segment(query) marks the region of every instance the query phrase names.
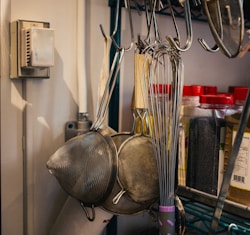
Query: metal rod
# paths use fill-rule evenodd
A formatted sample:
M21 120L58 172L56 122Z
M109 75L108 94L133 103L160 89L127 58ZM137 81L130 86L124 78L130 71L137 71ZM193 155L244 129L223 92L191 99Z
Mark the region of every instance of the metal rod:
M230 183L231 178L235 163L236 158L239 152L240 147L245 129L249 118L250 112L250 93L248 90L248 94L247 96L245 105L243 110L238 128L229 159L228 165L225 173L218 198L216 207L213 216L209 233L209 235L211 235L215 234L218 227L218 224L221 216L225 201L228 190Z

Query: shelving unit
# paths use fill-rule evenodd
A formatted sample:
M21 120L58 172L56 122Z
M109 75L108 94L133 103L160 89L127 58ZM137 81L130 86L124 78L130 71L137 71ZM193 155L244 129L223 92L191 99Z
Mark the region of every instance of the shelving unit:
M217 196L202 192L192 188L180 186L178 186L178 195L185 198L207 205L211 207L215 207L216 206ZM234 215L238 215L240 214L242 218L248 219L250 223L250 207L228 200L225 201L224 210L225 212L230 213Z
M215 206L216 206L217 197L212 195L207 194L188 187L178 187L178 194L180 197L184 206L187 217L186 224L188 228L192 228L200 234L208 234L212 219ZM250 208L246 206L227 200L226 199L221 218L219 222L219 228L216 234L243 235L250 235ZM116 89L114 89L109 108L112 119L109 120L109 125L116 130L118 129L119 114L117 112L119 105L119 76L118 74ZM207 20L205 15L203 14L201 6L194 6L190 0L192 20L196 20L206 22ZM116 7L116 0L109 0L109 6L111 11L110 24L110 32L112 32L114 28L114 23ZM115 216L107 228L107 235L117 235L117 221ZM174 10L176 17L184 17L184 9L179 5L177 0L172 0ZM138 11L145 11L143 4L139 4L140 1L131 1L131 8ZM247 18L245 18L245 28L250 30L250 9L244 9L247 13ZM168 7L163 7L157 11L158 14L171 15ZM120 43L120 29L121 23L119 19L117 32L115 40ZM110 60L112 60L116 49L111 49Z
M186 217L186 225L188 228L192 228L200 234L208 234L213 214L214 208L202 203L198 202L193 199L181 198L183 204L185 209ZM216 234L224 234L226 233L230 235L237 235L235 234L250 235L250 221L242 217L233 215L224 211L219 222L219 226Z
M211 221L216 203L217 197L191 188L178 186L178 194L181 198L183 204L187 215L187 226L196 230L203 234L208 234L209 227L211 223ZM250 208L241 204L226 200L224 207L223 213L221 219L219 223L219 228L217 234L220 234L226 232L230 229L230 234L250 234Z

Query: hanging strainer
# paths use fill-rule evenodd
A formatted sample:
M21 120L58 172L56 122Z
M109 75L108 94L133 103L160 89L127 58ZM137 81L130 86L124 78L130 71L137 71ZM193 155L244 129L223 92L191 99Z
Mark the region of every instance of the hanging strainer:
M84 203L84 205L98 205L101 201L105 200L110 191L113 186L116 176L117 161L116 158L117 153L114 144L110 143L110 138L107 138L97 132L91 132L72 138L61 147L52 155L47 163L50 173L56 177L59 183L64 190L73 197Z

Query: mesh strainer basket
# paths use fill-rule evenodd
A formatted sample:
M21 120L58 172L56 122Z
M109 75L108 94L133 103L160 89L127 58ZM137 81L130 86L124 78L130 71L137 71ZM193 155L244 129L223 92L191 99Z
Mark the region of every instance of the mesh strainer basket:
M104 136L98 132L94 131L72 138L68 141L55 152L49 159L47 163L47 166L51 174L55 176L61 186L68 194L82 202L86 206L99 205L109 194L114 184L117 173L117 154L116 149L110 136Z

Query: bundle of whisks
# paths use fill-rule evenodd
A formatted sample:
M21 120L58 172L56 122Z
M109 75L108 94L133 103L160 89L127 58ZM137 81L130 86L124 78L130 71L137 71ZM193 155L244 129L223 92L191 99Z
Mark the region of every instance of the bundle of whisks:
M153 144L154 153L157 163L157 167L159 178L160 200L158 217L159 221L159 230L161 235L171 234L175 234L175 175L178 144L180 107L181 107L183 83L183 64L178 51L167 42L163 42L159 43L156 43L153 48L151 46L145 53L145 62L151 61L149 72L145 78L143 84L141 84L145 102L148 108L148 114L150 118L149 126Z

